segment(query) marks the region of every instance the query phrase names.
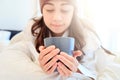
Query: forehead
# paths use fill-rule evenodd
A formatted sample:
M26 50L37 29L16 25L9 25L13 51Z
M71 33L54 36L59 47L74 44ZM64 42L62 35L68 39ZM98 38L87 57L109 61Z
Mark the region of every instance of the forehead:
M46 3L56 2L60 3L58 2L70 3L68 4L73 4L74 0L47 0L43 3L47 4Z
M46 0L49 1L67 1L65 0Z

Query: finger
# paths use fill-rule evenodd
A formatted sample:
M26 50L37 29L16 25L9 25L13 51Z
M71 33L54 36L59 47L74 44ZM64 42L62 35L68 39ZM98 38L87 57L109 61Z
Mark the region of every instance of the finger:
M45 65L44 66L44 71L48 71L58 60L55 56L52 60Z
M41 51L46 48L44 46L40 46L39 49L39 51Z
M53 67L46 72L49 74L50 74L54 72L57 67L57 63L56 63L52 66Z
M73 60L72 59L73 57L64 52L60 52L60 55L63 56L67 59L72 62Z
M68 58L65 58L69 56L62 55L58 55L58 59L67 66L70 70L75 72L77 70L76 66L78 66L78 62L74 57L70 56L70 60L66 59ZM65 54L61 52L60 54Z
M74 57L69 55L64 52L62 52L59 54L63 57L65 57L65 59L73 63L74 63L78 62L76 60L76 58L74 58ZM63 63L64 63L64 62L63 61Z
M41 51L39 57L39 58L41 61L43 57L47 54L54 49L55 49L55 46L51 46L46 48L42 50Z
M73 53L73 57L75 57L75 58L82 55L83 54L79 49L78 51L74 51Z
M60 67L61 66L57 66L57 70L61 76L65 76L65 74Z
M43 59L41 60L45 62L44 63L43 65L44 65L54 57L61 51L59 50L58 48L54 50L49 53L50 54L45 55Z
M66 76L70 76L72 73L65 65L60 62L58 62L58 65L63 75L64 74Z

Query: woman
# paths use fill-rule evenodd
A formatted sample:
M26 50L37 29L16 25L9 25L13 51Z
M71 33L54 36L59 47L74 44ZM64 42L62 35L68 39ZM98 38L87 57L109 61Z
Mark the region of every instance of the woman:
M120 72L117 71L120 67L117 63L114 62L114 58L115 56L110 53L103 48L102 48L98 38L94 32L85 21L79 19L77 15L77 11L76 0L40 0L40 1L42 16L41 18L35 18L31 21L29 23L27 28L23 31L12 39L10 45L1 53L0 58L0 62L3 64L0 64L1 72L3 74L5 74L13 76L16 74L20 76L25 75L24 77L28 79L27 75L28 77L29 75L29 79L50 80L109 80L118 80L119 78L118 74L120 73ZM47 37L69 37L67 36L74 37L75 39L75 48L73 54L73 56L68 55L64 52L60 52L60 50L53 45L45 48L43 39ZM61 53L58 55L56 54Z

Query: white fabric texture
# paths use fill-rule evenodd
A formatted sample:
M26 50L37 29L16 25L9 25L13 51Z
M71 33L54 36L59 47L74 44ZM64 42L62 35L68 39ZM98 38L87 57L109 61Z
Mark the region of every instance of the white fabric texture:
M0 52L4 50L5 47L9 44L9 40L11 33L10 31L0 30Z
M9 40L11 33L10 31L0 30L0 41Z
M31 26L34 22L35 21L30 21L26 27L25 30L18 34L13 38L12 39L8 47L6 47L6 51L5 49L1 54L0 52L0 80L38 80L92 80L89 75L86 75L86 73L81 74L79 73L74 73L69 77L64 77L60 76L58 72L48 75L43 71L39 65L38 61L38 57L39 55L36 50L35 47L34 43L35 37L32 36L31 31ZM100 47L100 44L96 37L91 33L86 33L86 38L87 44L83 49L86 55L85 56L80 64L87 70L89 70L92 75L94 75L94 79L97 80L118 80L120 79L119 75L120 73L119 68L120 70L120 65L116 60L115 61L116 57L108 54Z

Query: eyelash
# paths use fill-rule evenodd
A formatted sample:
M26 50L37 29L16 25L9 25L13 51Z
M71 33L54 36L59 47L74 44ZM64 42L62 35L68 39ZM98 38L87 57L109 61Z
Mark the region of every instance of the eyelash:
M48 12L53 12L55 10L45 10Z
M69 10L60 10L64 13L70 12L69 11Z
M69 12L69 10L61 10L61 12L65 13ZM54 12L54 10L45 10L48 12Z

